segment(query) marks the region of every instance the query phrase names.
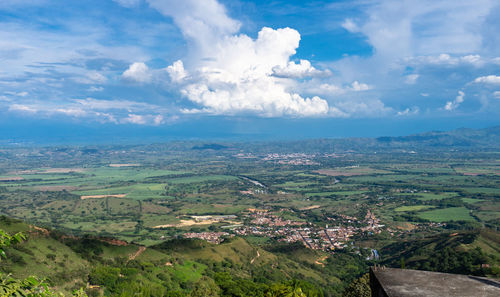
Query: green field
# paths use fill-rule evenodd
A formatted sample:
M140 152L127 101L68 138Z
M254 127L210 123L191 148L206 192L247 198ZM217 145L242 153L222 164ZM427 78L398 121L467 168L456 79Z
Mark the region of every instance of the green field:
M419 200L422 201L438 200L450 198L458 196L457 195L457 193L451 192L445 192L443 193L411 193L399 194L402 195L400 196L405 195L414 197Z
M152 183L150 184L142 183L127 186L113 187L109 188L89 190L79 191L73 191L72 193L82 196L97 195L115 195L126 194L126 197L141 200L151 198L157 198L165 193L166 184L162 183Z
M167 178L170 176L186 174L186 171L161 170L139 167L127 168L96 167L98 168L83 168L81 172L57 173L40 173L36 172L31 174L23 174L17 175L25 179L20 181L3 183L3 185L14 188L19 187L34 187L53 186L59 186L90 187L98 185L107 186L114 183L132 180L138 182L161 178Z
M226 175L202 175L198 176L195 176L169 179L167 183L176 184L180 184L199 183L207 182L228 181L233 181L238 180L238 177L234 176Z
M435 206L425 205L413 205L411 206L403 206L395 208L394 210L398 212L413 211L419 211L425 209L433 208Z
M358 195L366 193L368 191L360 190L353 190L351 191L343 191L331 192L333 195L344 196Z
M485 201L484 199L480 199L468 198L462 198L462 202L463 201L466 203L472 204L480 202Z
M468 193L478 193L494 195L500 195L500 187L498 188L479 187L473 187L469 188L462 188L462 190Z
M438 209L422 212L418 214L419 217L435 222L457 221L461 220L468 221L472 221L476 220L470 215L470 210L464 207L454 207L452 208Z
M324 197L335 195L339 195L338 193L340 192L317 192L315 193L305 193L304 195L307 197L311 197L315 196Z
M306 181L287 181L287 182L280 184L273 185L276 187L282 188L289 189L297 188L306 187L316 184L317 183Z

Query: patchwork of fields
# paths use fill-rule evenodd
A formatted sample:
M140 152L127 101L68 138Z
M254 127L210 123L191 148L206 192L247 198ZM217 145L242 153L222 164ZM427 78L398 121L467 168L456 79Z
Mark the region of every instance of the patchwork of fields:
M431 167L427 160L417 158L411 163L404 163L390 155L391 161L383 159L376 162L364 155L346 155L340 158L316 157L319 165L295 166L274 162L268 158L237 159L230 153L216 153L211 156L195 157L188 152L169 155L168 161L143 162L132 158L124 162L112 162L98 166L89 166L85 160L78 166L67 167L59 166L26 169L13 167L0 174L1 196L4 214L52 227L58 227L75 234L92 233L115 236L124 240L150 244L190 231L225 230L232 225L246 224L248 209L264 209L274 212L284 220L329 225L336 216L348 216L362 219L369 209L391 230L421 222L436 223L459 221L498 225L500 218L500 167L495 160L471 160L456 167L452 158L448 163L433 162ZM236 219L189 223L198 215L235 215Z

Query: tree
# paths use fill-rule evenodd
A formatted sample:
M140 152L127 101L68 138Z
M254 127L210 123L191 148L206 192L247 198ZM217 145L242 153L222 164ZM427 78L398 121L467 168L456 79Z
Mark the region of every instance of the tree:
M290 284L276 284L271 286L269 290L265 293L265 297L307 297L307 295L303 292L301 287L299 287L297 282L293 282Z
M1 257L6 258L6 254L4 250L4 249L12 245L13 244L20 243L21 241L26 239L25 235L22 233L17 233L14 235L10 235L2 230L0 228L0 262L3 258Z
M369 282L369 274L364 274L363 276L355 280L348 286L344 292L343 297L371 297L371 290Z
M190 297L216 297L220 296L220 292L221 290L214 281L214 280L207 277L202 277L194 286L194 287L190 295Z

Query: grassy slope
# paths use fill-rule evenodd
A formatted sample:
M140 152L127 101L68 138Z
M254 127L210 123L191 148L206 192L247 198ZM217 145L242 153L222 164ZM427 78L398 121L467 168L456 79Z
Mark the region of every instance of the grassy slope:
M166 273L179 283L186 282L196 282L202 275L207 268L208 263L219 262L231 263L236 277L252 278L257 276L264 271L277 275L278 279L286 280L293 278L306 279L324 286L341 283L336 277L329 277L322 274L320 266L313 262L323 257L322 253L310 250L305 253L292 253L288 254L271 252L250 244L244 238L234 238L219 245L212 244L198 240L182 240L164 243L147 249L137 256L135 260L145 263L151 263L141 277L147 278L154 281L159 273ZM0 219L0 228L10 233L22 231L29 234L28 240L22 244L8 250L9 259L2 262L1 270L20 278L32 275L44 277L52 281L56 288L65 293L86 285L87 274L96 266L98 262L89 262L85 256L76 252L70 246L78 243L81 239L54 237L46 234L42 231L34 231L33 227L16 220L6 219ZM136 245L116 246L93 240L101 251L98 258L103 263L112 263L116 261L125 261L140 248Z
M1 271L12 273L16 277L23 278L32 275L47 278L60 290L67 293L78 287L85 285L82 281L89 271L89 263L64 244L44 234L43 232L35 230L28 225L24 223L17 221L6 220L2 217L0 221L0 228L10 233L19 232L23 232L28 235L27 241L21 244L7 250L8 259L2 262Z
M250 277L250 273L257 269L279 269L286 277L293 278L293 277L309 279L327 285L327 280L323 274L319 271L319 265L316 270L310 267L313 262L321 256L313 250L306 250L310 253L310 257L304 255L308 260L304 261L291 255L286 255L278 253L272 253L260 248L251 245L245 240L241 238L235 238L219 245L215 245L200 241L181 241L177 243L173 242L159 245L154 248L162 250L171 255L179 255L191 260L198 261L210 260L217 261L231 261L232 263L242 267L246 275L241 275L241 277ZM333 277L330 281L337 281ZM260 256L257 257L257 251Z
M482 229L479 231L466 231L446 234L445 233L428 237L422 239L396 242L386 246L380 252L384 263L390 266L396 267L400 267L400 260L404 257L407 268L413 268L412 263L425 262L432 254L436 253L445 248L449 247L458 251L470 251L478 247L486 254L491 257L491 264L500 268L500 238L499 233L489 229Z

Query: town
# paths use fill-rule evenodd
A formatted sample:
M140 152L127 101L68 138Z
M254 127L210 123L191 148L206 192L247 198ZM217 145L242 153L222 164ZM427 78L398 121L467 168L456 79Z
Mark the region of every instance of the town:
M309 222L301 221L285 220L277 214L267 209L252 209L247 209L247 213L243 215L243 220L249 223L234 226L227 232L213 232L185 233L182 237L189 238L198 238L216 244L221 243L225 238L237 235L242 236L261 236L275 239L278 241L290 243L297 242L302 242L306 247L317 250L332 252L337 249L343 249L348 243L351 238L358 233L367 232L374 234L380 233L384 227L371 211L368 210L365 218L361 221L354 217L339 215L338 218L331 217L329 220L338 224L334 226L319 227ZM363 225L363 227L358 227L355 225ZM285 210L281 209L278 213Z

